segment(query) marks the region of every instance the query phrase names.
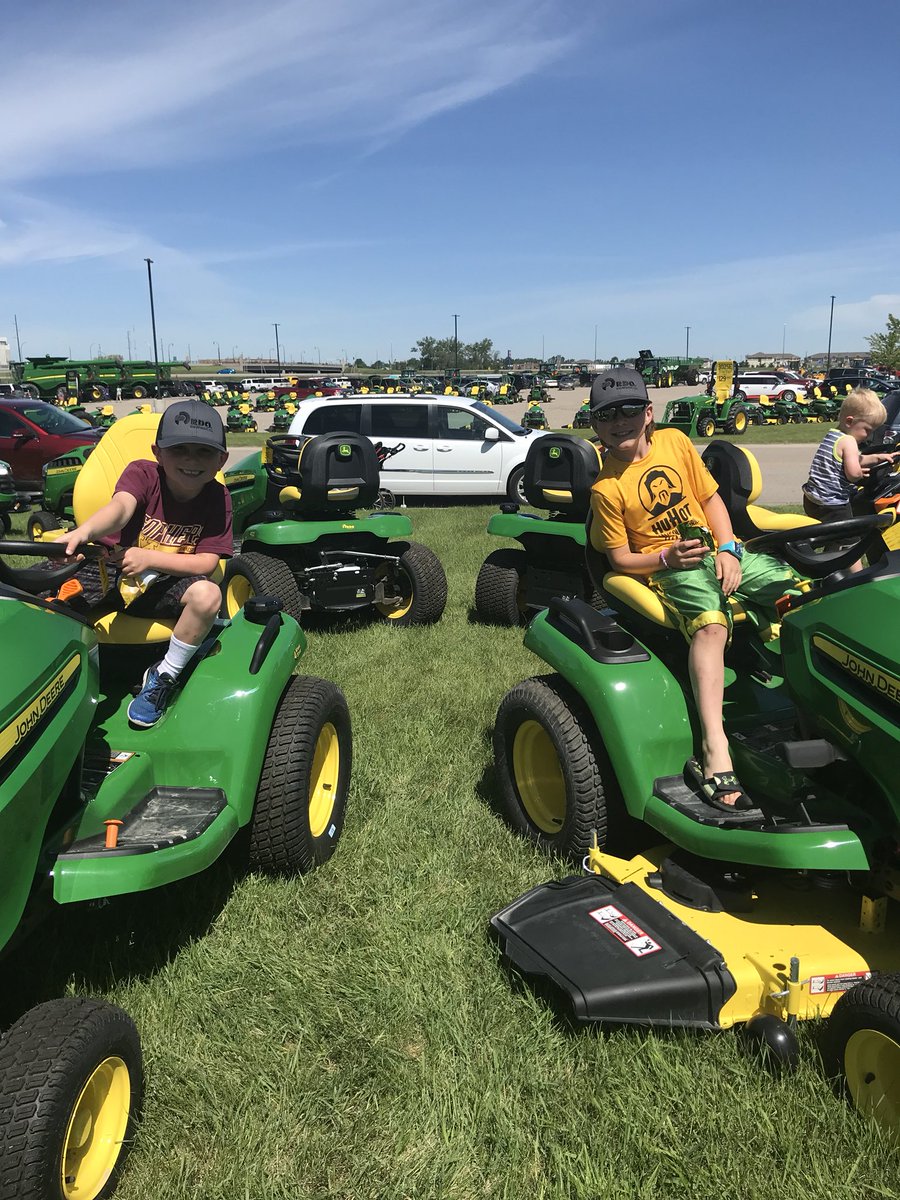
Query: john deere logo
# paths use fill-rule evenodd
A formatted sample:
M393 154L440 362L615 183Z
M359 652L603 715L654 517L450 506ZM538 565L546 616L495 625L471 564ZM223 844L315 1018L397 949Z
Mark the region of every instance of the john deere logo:
M558 459L561 454L561 449L558 447L551 447L549 450L549 458L554 459Z
M347 457L351 456L352 452L352 447L348 444L340 444L338 450L340 456Z

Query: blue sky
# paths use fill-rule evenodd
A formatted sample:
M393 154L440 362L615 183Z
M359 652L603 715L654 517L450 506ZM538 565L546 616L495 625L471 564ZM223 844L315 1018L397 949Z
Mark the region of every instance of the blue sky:
M455 312L461 341L490 337L501 354L588 357L598 354L684 353L689 325L691 353L725 358L767 348L805 354L826 349L831 295L835 295L833 349L857 349L900 308L900 229L897 79L900 9L893 0L760 0L735 5L705 0L282 0L161 0L151 5L130 0L34 0L6 17L0 192L0 330L15 350L14 313L25 355L94 352L151 355L145 258L151 256L161 358L270 354L278 321L282 351L292 358L405 357L420 336L452 336Z

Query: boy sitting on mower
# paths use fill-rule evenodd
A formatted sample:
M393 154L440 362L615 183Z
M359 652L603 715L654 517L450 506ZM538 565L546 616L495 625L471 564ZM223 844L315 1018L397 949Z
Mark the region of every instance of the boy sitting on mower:
M701 760L689 759L685 769L711 805L727 812L752 808L734 773L723 722L724 654L731 635L732 619L728 599L731 595L766 611L775 620L774 602L799 581L786 564L762 553L743 558L743 547L735 541L730 519L715 482L687 437L676 429L655 430L646 384L637 371L620 367L603 373L594 382L591 392L592 427L608 452L592 493L591 544L607 557L615 570L647 580L676 619L690 645L688 667L701 727Z
M220 587L210 579L222 558L233 554L231 501L227 489L214 478L226 461L225 433L220 416L198 399L172 403L161 418L153 450L157 463L141 460L129 464L119 478L112 500L65 537L67 555L74 556L82 544L120 533L118 559L123 579L120 588L131 615L178 617L165 657L145 672L141 690L128 707L128 718L134 725L148 729L163 715L179 676L209 633L222 604Z

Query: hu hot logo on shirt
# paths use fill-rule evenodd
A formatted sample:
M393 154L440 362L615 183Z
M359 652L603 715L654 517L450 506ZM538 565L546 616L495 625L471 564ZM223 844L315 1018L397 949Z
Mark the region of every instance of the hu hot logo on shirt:
M652 517L660 516L683 502L685 498L683 481L680 475L674 468L667 466L654 466L646 471L639 481L638 488L639 499L646 512Z

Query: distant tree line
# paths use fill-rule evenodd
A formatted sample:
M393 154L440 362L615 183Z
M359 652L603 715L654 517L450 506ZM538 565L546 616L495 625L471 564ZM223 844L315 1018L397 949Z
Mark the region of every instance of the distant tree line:
M457 365L462 371L481 370L498 371L501 366L501 360L489 338L469 343L454 341L453 337L439 339L425 336L419 339L411 349L409 359L395 359L389 363L379 359L369 364L360 358L355 359L354 366L359 369L370 368L383 370L392 369L397 370L450 371Z

